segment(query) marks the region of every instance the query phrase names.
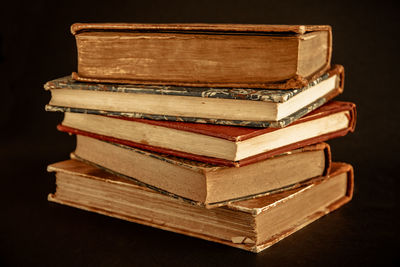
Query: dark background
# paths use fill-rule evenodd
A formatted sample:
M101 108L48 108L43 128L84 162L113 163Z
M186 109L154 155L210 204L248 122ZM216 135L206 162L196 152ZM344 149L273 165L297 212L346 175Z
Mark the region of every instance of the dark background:
M397 204L398 173L394 171L399 166L399 67L399 9L395 7L395 1L360 2L334 1L192 1L111 1L107 3L75 1L62 2L37 0L28 2L12 1L1 5L0 50L0 87L2 99L0 117L1 133L1 166L0 265L15 266L125 266L129 265L138 266L157 265L192 266L313 265L399 265L397 250L398 237ZM258 255L225 246L119 220L47 202L47 194L54 191L54 178L46 172L46 165L66 158L74 148L74 138L56 131L55 125L62 120L62 114L44 112L44 107L51 95L41 87L48 80L67 75L76 69L76 51L74 39L68 29L73 22L198 22L222 23L297 24L330 24L333 28L333 63L344 64L346 72L345 92L338 99L357 103L359 115L356 132L345 137L330 141L334 160L350 162L354 167L356 183L354 199L341 209L315 222Z

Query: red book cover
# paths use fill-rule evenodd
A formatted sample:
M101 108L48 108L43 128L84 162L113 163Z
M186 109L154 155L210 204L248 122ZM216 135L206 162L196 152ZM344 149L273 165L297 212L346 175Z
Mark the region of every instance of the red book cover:
M102 140L121 144L160 153L170 154L176 156L205 162L215 164L239 167L262 160L295 149L345 135L349 132L353 132L356 124L356 107L354 103L336 101L332 101L296 121L286 128L312 120L318 119L328 115L344 111L348 111L349 123L347 128L286 145L266 152L237 161L210 157L159 147L153 146L151 144L139 143L102 135L92 132L88 132L62 125L58 125L58 130L72 134L78 134L88 136ZM255 128L215 125L213 124L204 124L180 122L151 120L121 117L112 117L116 119L129 120L183 131L185 131L220 138L234 142L243 141L261 135L280 130L282 128Z

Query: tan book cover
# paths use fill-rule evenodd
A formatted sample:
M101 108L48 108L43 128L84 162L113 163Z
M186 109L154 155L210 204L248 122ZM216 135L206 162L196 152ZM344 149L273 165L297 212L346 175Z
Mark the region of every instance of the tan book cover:
M263 196L244 201L232 203L226 203L226 206L210 209L188 203L179 199L172 198L148 188L138 185L131 180L116 176L85 163L73 160L69 160L49 165L48 170L56 173L56 180L57 188L55 193L49 195L48 200L54 202L162 229L220 243L254 252L260 252L310 223L345 204L352 198L353 190L353 171L352 166L344 163L334 163L330 172L327 176L314 179L312 183L293 189L267 196Z
M237 201L250 196L262 194L268 194L290 188L298 187L300 183L304 182L327 173L331 165L331 156L329 144L323 143L311 145L241 167L231 167L206 163L138 149L119 144L107 142L85 136L77 135L77 147L70 157L89 163L113 173L136 181L148 186L152 186L169 194L181 197L208 207L213 207L221 205L227 201Z

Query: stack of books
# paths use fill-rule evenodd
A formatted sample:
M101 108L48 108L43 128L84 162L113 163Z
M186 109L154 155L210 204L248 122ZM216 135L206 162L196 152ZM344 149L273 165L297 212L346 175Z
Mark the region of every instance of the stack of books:
M353 103L331 100L343 91L345 69L340 65L331 65L332 35L330 26L193 24L78 24L70 27L76 38L78 57L78 71L69 76L47 82L44 87L53 95L45 110L64 112L64 119L57 129L77 136L77 145L69 160L49 165L48 170L56 173L57 192L48 196L50 201L208 240L255 252L259 252L350 200L353 192L353 171L350 165L343 163L332 163L330 148L324 141L345 135L355 129L356 111Z

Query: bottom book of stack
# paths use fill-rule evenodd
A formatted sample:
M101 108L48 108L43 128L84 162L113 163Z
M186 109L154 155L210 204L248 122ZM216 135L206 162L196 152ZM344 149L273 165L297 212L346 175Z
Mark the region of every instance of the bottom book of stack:
M260 252L310 223L350 201L353 191L353 170L351 165L343 163L333 163L329 174L323 177L315 178L296 188L282 192L237 202L228 202L223 206L211 209L160 193L140 185L129 179L115 175L83 162L75 160L69 160L49 165L48 170L56 173L57 191L47 197L50 201L154 227L208 240L255 252Z

